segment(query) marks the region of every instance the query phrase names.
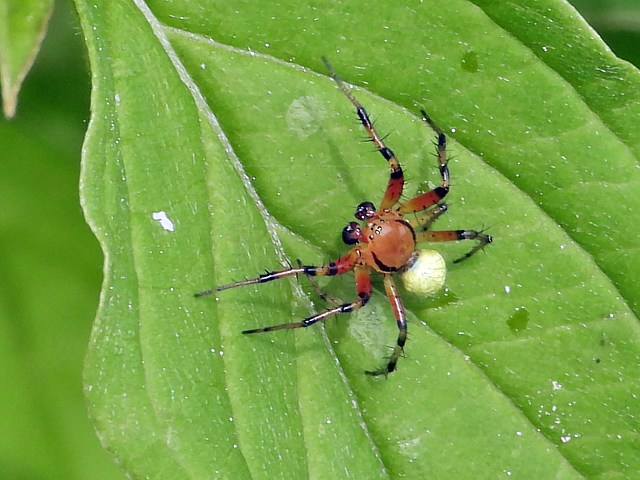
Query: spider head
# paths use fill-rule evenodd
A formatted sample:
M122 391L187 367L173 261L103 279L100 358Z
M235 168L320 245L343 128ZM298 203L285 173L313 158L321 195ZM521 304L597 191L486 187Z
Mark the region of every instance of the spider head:
M360 220L364 220L372 218L376 215L376 211L375 207L372 202L365 201L359 204L354 215L356 219Z

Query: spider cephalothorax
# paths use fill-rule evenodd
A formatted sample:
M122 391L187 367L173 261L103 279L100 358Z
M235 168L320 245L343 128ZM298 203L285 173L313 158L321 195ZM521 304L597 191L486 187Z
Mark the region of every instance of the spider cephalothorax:
M403 191L404 177L402 169L393 152L386 145L375 129L365 109L335 73L327 60L323 59L333 79L355 107L359 119L373 144L389 164L391 172L385 193L378 209L370 201L363 202L356 208L355 217L359 222L350 222L343 228L342 235L343 242L352 247L345 255L323 266L301 265L294 268L268 272L258 277L220 286L195 295L201 296L235 287L267 282L294 275L303 274L309 277L339 275L354 270L357 295L357 300L337 305L297 322L246 330L241 333L247 334L305 327L337 314L351 312L360 308L368 302L372 290L370 276L371 269L382 274L385 290L397 322L399 332L395 347L385 366L365 373L372 375L386 375L395 370L397 362L403 352L407 336L406 314L395 283L393 275L400 274L408 290L423 294L432 294L443 286L445 275L444 261L438 253L431 250L417 250L416 245L421 243L466 240L479 241L467 254L454 261L459 262L471 256L492 241L492 237L476 230L429 230L430 225L448 209L442 201L449 191L449 172L446 153L446 136L425 112L421 111L423 120L433 129L437 137L436 145L438 164L441 180L439 186L413 198L399 203Z
M348 244L357 244L361 246L355 248L358 255L369 266L382 273L396 272L406 266L415 251L416 243L416 235L414 229L401 213L391 210L377 212L371 202L364 202L358 206L355 217L366 224L360 225L355 222L349 223L343 231L343 240Z

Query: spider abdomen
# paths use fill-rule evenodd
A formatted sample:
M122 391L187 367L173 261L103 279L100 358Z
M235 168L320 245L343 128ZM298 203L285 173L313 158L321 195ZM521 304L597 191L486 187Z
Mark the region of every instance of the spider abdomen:
M366 254L372 260L368 263L381 272L393 272L403 267L409 260L416 247L415 233L412 227L403 219L401 214L394 212L383 212L372 219L367 223L362 232L362 237L366 245Z

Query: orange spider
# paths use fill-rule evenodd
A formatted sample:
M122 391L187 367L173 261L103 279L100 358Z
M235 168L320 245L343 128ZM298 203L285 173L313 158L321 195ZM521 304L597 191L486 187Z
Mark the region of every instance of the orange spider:
M424 294L433 293L441 288L444 282L444 261L436 251L415 249L417 243L468 240L477 240L478 244L465 255L453 263L465 260L491 242L493 238L480 231L464 230L431 231L427 228L448 209L441 201L449 191L450 178L446 154L446 136L425 112L421 111L423 119L437 134L437 157L441 181L440 186L396 206L403 192L404 180L402 169L393 152L386 145L375 129L364 108L337 75L327 60L323 58L332 78L355 107L359 119L376 148L389 164L391 171L385 194L378 210L370 201L362 202L356 209L355 218L361 222L351 222L342 230L342 238L345 244L354 246L345 255L323 266L300 265L296 268L268 272L257 277L224 285L196 294L197 297L236 287L268 282L294 275L303 274L309 277L339 275L354 270L357 296L355 301L338 305L296 322L245 330L242 334L249 334L310 326L333 315L352 312L364 306L370 298L372 291L370 276L371 269L382 274L386 293L396 319L399 332L396 344L386 366L365 373L373 376L386 375L394 371L398 360L403 353L407 335L406 314L393 277L394 272L404 276L407 289Z

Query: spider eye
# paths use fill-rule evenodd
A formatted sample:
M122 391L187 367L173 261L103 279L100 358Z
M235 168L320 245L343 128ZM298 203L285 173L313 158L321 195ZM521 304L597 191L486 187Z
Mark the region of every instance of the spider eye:
M361 234L360 225L355 222L351 222L346 225L342 231L342 239L345 244L349 245L353 245L358 243Z
M366 202L359 203L355 213L355 217L359 220L363 220L371 218L376 215L376 209L372 202Z

